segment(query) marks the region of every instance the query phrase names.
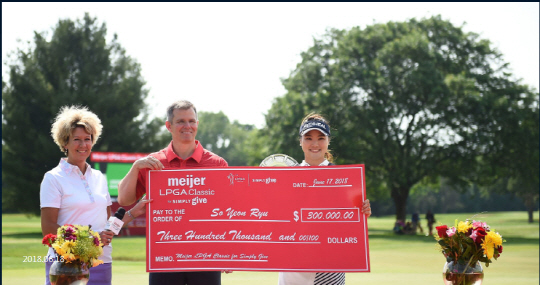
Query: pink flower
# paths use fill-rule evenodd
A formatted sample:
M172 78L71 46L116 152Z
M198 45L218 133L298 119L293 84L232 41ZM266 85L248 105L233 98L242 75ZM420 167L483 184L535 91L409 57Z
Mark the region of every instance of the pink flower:
M479 221L473 221L472 226L473 224L473 228L483 228L487 230L489 230L489 225L488 227L487 223Z
M451 228L446 231L446 233L448 237L452 237L456 232L456 228L454 227Z

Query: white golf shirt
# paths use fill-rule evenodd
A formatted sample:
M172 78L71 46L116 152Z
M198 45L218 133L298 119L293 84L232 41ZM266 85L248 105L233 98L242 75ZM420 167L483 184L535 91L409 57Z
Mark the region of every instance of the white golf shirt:
M61 226L66 224L91 225L91 229L95 231L100 232L104 230L107 222L107 206L112 205L105 176L98 170L93 169L87 163L86 173L83 174L77 166L68 163L66 158L62 158L58 166L47 172L44 176L40 189L40 208L48 207L60 209L59 210L57 223ZM105 263L112 263L112 246L108 245L103 248L103 255L98 258ZM50 247L47 255L54 256L54 250Z

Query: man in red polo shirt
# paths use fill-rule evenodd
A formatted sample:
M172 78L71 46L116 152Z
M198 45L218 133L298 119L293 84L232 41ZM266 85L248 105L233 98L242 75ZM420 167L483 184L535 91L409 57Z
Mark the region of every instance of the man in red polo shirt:
M130 170L118 185L118 203L123 206L131 205L146 193L148 172L150 170L174 169L204 167L227 167L228 163L221 157L203 148L199 141L195 139L199 123L195 106L189 101L182 100L171 104L167 110L167 120L165 124L172 137L171 143L164 149L134 162ZM149 285L165 285L172 284L176 285L193 284L208 285L221 284L221 271L194 271L192 272L181 272L149 273Z

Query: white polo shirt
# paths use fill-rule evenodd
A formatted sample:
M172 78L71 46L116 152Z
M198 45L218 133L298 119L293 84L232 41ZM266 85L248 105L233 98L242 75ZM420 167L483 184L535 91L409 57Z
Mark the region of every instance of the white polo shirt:
M58 217L57 221L58 225L70 224L87 225L91 225L91 229L95 231L100 232L104 230L107 222L107 206L112 205L105 176L98 170L93 169L87 164L86 172L83 174L77 166L68 163L66 158L62 158L58 166L47 172L44 176L40 189L40 208L50 207L59 209ZM112 246L105 246L103 249L103 255L99 257L104 263L108 263L112 262ZM54 250L50 247L48 255L54 255Z

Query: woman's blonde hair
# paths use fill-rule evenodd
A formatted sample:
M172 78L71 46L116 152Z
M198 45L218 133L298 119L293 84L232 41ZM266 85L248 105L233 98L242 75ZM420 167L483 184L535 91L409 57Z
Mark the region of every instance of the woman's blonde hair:
M319 120L325 122L330 128L330 125L328 121L321 115L317 113L311 113L307 115L306 115L302 121L301 126L305 123L311 120ZM325 158L330 162L333 163L334 158L330 150L329 148L325 154ZM330 140L330 137L327 138Z
M64 147L67 145L74 129L78 127L82 127L91 135L93 144L95 144L102 132L102 126L101 121L94 112L89 111L87 107L75 106L63 106L61 109L55 119L55 121L52 125L51 134L55 142L59 147L62 152L66 151Z

